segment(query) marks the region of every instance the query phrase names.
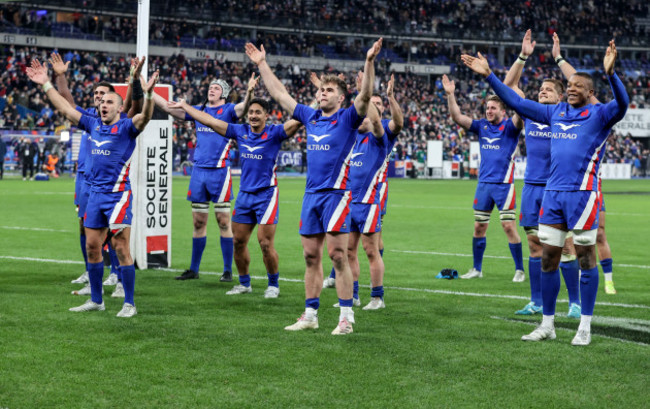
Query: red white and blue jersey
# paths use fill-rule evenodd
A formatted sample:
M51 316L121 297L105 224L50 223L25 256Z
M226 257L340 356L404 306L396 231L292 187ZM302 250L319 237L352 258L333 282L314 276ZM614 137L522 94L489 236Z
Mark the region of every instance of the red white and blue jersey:
M229 166L228 156L231 148L231 141L220 137L213 129L194 120L195 124L197 142L194 153L194 166L206 168L221 168ZM207 106L202 110L217 119L221 120L228 123L236 123L238 120L235 110L235 105L230 103L214 107ZM192 120L191 115L187 114L185 118L187 121ZM201 111L201 105L195 105L194 108Z
M551 129L550 125L537 122L524 117L525 125L525 138L527 157L526 169L524 179L525 183L531 184L542 185L546 184L550 174L551 142Z
M518 136L520 132L516 127L511 119L505 119L497 124L492 124L485 118L478 120L473 120L469 130L477 134L479 138L480 152L479 182L490 183L513 183L514 177L514 156L518 141Z
M262 132L254 133L249 124L238 125L229 123L225 137L231 139L236 139L240 150L241 176L240 191L252 193L278 184L276 173L278 155L283 141L289 138L284 130L284 125L266 125Z
M371 132L362 133L358 132L350 161L350 179L349 188L352 193L352 199L353 203L359 203L370 204L379 203L378 186L380 182L386 155L386 147L389 142L385 131L380 139Z
M386 154L381 176L380 183L387 183L388 165L392 151L397 141L398 134L394 134L389 127L390 119L382 119L381 121L384 131L388 138L388 143L386 146Z
M307 160L308 166L307 170L306 193L313 193L326 190L344 190L348 188L349 164L352 155L352 151L356 138L357 130L363 121L364 117L359 116L354 105L345 109L340 109L332 115L327 117L322 116L322 112L301 104L297 104L292 117L305 125L307 136Z
M134 127L132 119L125 118L112 125L106 125L97 117L83 114L79 122L79 128L89 133L90 157L92 166L86 169L86 176L90 175L91 191L96 192L118 192L130 190L129 170L132 154L136 144L136 138L141 132Z
M615 99L606 104L590 104L576 109L564 101L555 105L546 105L523 99L499 81L492 73L487 80L498 95L510 106L521 115L541 123L548 123L551 127L551 165L546 190L563 191L597 191L600 160L603 153L607 139L613 125L624 117L629 102L629 98L622 83L616 74L608 76Z
M91 163L86 164L86 160L91 158L89 153L90 147L90 134L83 134L80 141L79 151L78 155L77 164L77 173L85 174L86 170L90 169ZM96 108L92 107L87 109L84 109L78 106L75 109L83 115L87 115L95 117L100 119L100 116ZM127 114L123 112L119 114L121 119L127 118ZM85 175L89 184L89 175Z

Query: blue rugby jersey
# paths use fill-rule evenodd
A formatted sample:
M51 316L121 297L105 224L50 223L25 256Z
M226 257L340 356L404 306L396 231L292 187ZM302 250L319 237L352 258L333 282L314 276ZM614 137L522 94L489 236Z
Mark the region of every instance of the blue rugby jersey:
M90 133L89 150L92 166L86 170L86 175L90 175L91 185L91 190L95 192L118 192L130 189L129 171L132 154L136 144L136 137L141 133L134 126L132 119L125 118L112 125L104 125L99 118L83 114L79 122L79 128Z
M89 159L90 154L89 153L90 146L88 141L90 140L90 135L84 134L81 138L78 157L77 162L77 172L85 175L87 183L91 181L87 178L91 175L86 174L86 170L89 170L91 166L91 163L86 164L86 160ZM96 108L92 107L87 109L84 109L78 106L75 109L83 115L88 115L93 117L100 118L100 116ZM127 118L127 114L123 112L119 114L121 119Z
M525 183L542 185L546 185L550 172L551 127L547 124L536 122L525 117L525 135L527 158L526 169L524 179Z
M282 142L289 137L284 130L284 125L266 125L262 132L254 133L249 124L238 125L229 123L225 137L231 139L236 139L240 150L241 175L240 186L240 191L251 193L278 184L276 175L277 161Z
M195 120L195 125L197 142L194 153L194 165L198 167L207 168L222 168L229 165L228 156L231 146L230 140L222 138L211 128ZM214 107L206 106L203 111L216 118L228 123L236 123L238 118L235 112L235 105L230 103ZM189 121L194 119L188 114L186 114L185 120ZM194 108L201 111L201 105L195 105Z
M480 151L481 157L479 171L479 181L489 183L512 183L514 178L514 156L518 141L518 136L520 132L515 126L511 119L505 119L497 124L492 124L485 118L478 120L473 120L469 130L477 134L479 139Z
M359 203L371 204L379 202L378 188L383 172L386 155L386 148L389 143L388 137L385 132L381 138L376 138L372 132L362 133L358 132L350 161L350 179L349 188L352 194L352 202Z
M332 115L327 117L322 116L322 112L301 104L297 104L292 117L305 125L307 136L307 170L306 193L314 193L319 191L335 189L342 190L347 190L349 169L349 163L356 138L357 130L363 121L364 117L359 116L354 105L347 108L342 108Z
M565 191L597 191L600 160L609 134L613 125L624 117L629 102L629 98L622 83L616 74L609 76L609 80L615 99L606 104L590 104L576 109L564 101L554 105L546 105L523 99L505 85L492 73L487 79L497 95L522 116L543 123L551 124L551 168L546 190Z

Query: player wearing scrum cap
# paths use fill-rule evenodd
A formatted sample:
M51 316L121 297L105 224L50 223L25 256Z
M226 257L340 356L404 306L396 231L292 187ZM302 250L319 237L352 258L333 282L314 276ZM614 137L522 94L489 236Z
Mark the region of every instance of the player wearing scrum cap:
M191 267L175 279L180 280L195 279L199 278L199 269L203 252L206 245L207 226L210 200L214 203L214 209L221 236L220 240L224 266L221 281L232 282L233 238L230 214L230 201L232 197L232 181L228 157L232 141L217 136L213 129L195 121L197 143L194 153L194 164L186 200L191 201L193 220L193 233ZM222 79L211 80L205 102L201 105L194 105L195 108L227 123L236 123L245 113L246 101L250 100L253 89L249 86L245 101L235 105L226 102L231 89L228 83ZM158 95L154 95L155 105L177 119L188 121L194 119L182 109L170 107L165 99Z

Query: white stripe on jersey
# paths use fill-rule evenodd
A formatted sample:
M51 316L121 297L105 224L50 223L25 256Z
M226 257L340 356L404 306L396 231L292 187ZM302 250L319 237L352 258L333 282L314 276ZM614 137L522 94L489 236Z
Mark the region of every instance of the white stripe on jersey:
M517 150L516 148L512 153L508 167L508 170L503 180L503 183L510 183L510 180L514 171L515 166L514 161L514 157Z
M226 160L227 162L229 152L232 145L232 140L230 140L226 143L217 163L217 167L220 168L226 167Z
M364 226L363 233L367 233L371 232L371 231L374 226L374 222L375 216L377 212L378 207L376 204L372 204L368 213L368 215L365 221Z
M330 220L329 219L327 230L328 232L333 231L336 225L348 206L350 199L351 192L349 190L345 192L336 208Z
M500 210L509 210L513 208L514 207L510 204L514 199L515 189L514 184L510 184L510 188L505 202L504 204L504 208Z
M111 216L109 220L109 225L113 225L115 224L117 219L123 208L127 204L131 191L129 190L125 190L127 191L124 191L119 201L115 206L111 214Z
M387 190L387 182L383 182L380 190L379 197L380 203L383 203Z
M119 174L116 182L114 186L113 187L112 192L119 192L120 190L121 185L126 183L126 178L128 174L129 169L132 156L126 161Z
M584 175L582 183L579 190L586 190L593 168L595 165L595 161L598 160L598 156L601 150L607 141L607 137L602 143L595 151L591 158ZM596 183L598 183L599 175L596 175Z
M272 217L274 218L275 214L274 210L278 201L279 190L278 187L274 187L273 195L265 212L261 220L261 224L269 224L273 222Z
M276 186L278 185L276 172L277 168L277 157L272 172L272 174L269 186Z
M374 198L372 197L374 192L376 192L376 188L379 181L381 177L382 168L379 168L373 177L372 180L361 201L363 203L372 203Z
M226 177L222 186L222 189L219 195L218 202L219 203L225 202L225 200L228 195L230 191L231 181L231 170L229 166L227 169L227 173Z
M333 187L335 189L341 189L341 187L348 172L349 166L349 165L354 147L355 146L353 146L344 161L339 171L339 173Z
M583 229L593 210L597 197L597 193L592 191L589 197L588 203L587 204L574 228L574 229L579 230Z

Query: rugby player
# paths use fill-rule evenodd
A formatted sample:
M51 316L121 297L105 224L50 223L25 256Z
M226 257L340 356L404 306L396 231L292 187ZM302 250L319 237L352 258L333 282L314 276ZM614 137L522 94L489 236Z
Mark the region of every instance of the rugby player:
M198 279L200 264L207 240L207 226L210 200L214 203L215 214L220 231L220 243L224 266L220 282L232 282L233 236L230 213L230 203L232 196L232 179L228 157L231 147L230 139L215 137L214 130L195 121L196 137L197 142L194 153L194 162L187 195L187 200L191 202L193 222L192 254L190 268L175 279L179 280ZM245 106L253 94L250 85L244 101L235 105L226 102L231 89L230 85L223 79L217 79L210 82L206 100L202 105L196 105L193 107L216 118L232 124L245 115ZM154 98L155 105L177 119L188 121L193 119L183 109L170 107L165 99L155 93Z
M599 206L597 197L598 175L601 155L612 127L624 117L629 103L629 98L622 83L614 71L617 52L614 40L610 40L603 63L615 99L606 104L593 104L589 102L594 93L593 80L589 74L577 72L568 79L567 102L546 105L523 99L500 81L492 72L486 59L479 53L478 58L467 55L461 57L464 63L474 71L486 77L489 84L502 99L519 114L537 122L550 124L552 133L551 150L551 169L540 211L539 237L543 246L542 265L542 283L543 315L542 324L531 333L521 338L527 341L537 341L555 338L554 322L555 308L560 282L558 268L567 231L573 231L576 250L581 270L580 291L582 311L578 330L571 344L578 346L590 345L591 340L591 323L598 287L598 272L595 248L599 215Z
M482 266L483 256L486 246L486 234L492 210L495 204L499 210L501 225L508 239L510 249L515 265L514 282L523 282L525 279L521 241L515 221L516 195L514 183L514 157L520 131L524 122L516 115L509 119L505 118L505 104L495 95L488 96L485 108L486 119L474 120L468 116L462 114L455 98L455 83L443 75L442 82L448 101L449 110L452 120L464 129L478 134L481 156L478 182L473 205L475 222L472 245L473 259L473 267L465 274L460 277L464 279L479 278L483 277Z
M86 251L86 238L83 220L90 191L90 176L86 172L86 166L85 162L89 147L86 137L82 137L80 143L77 164L77 175L75 181L75 203L79 220L81 249L86 267L86 271L71 283L88 283L88 261ZM55 83L59 92L72 107L83 113L94 116L99 117L98 108L104 93L116 91L109 82L103 81L93 85L93 100L95 107L86 110L76 105L67 83L66 74L70 62L64 63L59 53L52 53L49 60L55 77ZM125 105L130 105L130 110L122 110L121 118L132 117L142 109L143 91L139 80L145 57L141 59L135 58L131 59L131 66L129 78L129 83ZM103 284L109 286L116 285L115 289L111 296L117 298L124 298L124 292L121 280L121 274L117 254L109 242L108 249L111 271L108 278ZM90 295L90 285L88 284L80 290L71 291L75 295Z
M236 140L241 150L241 170L240 188L232 218L232 228L234 236L234 257L239 275L239 283L225 294L232 295L248 293L252 292L251 281L249 272L250 258L248 242L256 224L258 228L257 235L268 277L268 286L264 294L264 298L277 298L279 294L279 258L274 246L275 234L279 216L279 192L276 172L278 155L283 141L294 136L302 124L295 120L290 120L282 125L267 125L270 109L269 103L264 99L253 98L247 113L249 125L230 124L218 119L187 104L184 100L169 105L171 109L182 109L197 122L209 127L219 135Z
M550 149L551 133L549 124L538 123L524 117L524 126L527 158L527 162L522 193L522 204L519 221L526 233L530 253L528 265L531 294L531 301L523 308L514 313L518 315L542 314L541 278L541 266L542 246L538 237L539 213L546 184L550 171ZM580 319L581 310L579 292L579 270L572 239L567 238L562 255L560 266L566 285L569 297L569 306L568 317ZM519 89L518 85L526 60L533 53L536 42L531 41L531 30L527 30L522 42L521 53L506 75L504 83L524 98L524 93ZM543 104L556 104L563 99L564 86L560 80L545 78L542 82L538 95L538 101Z
M109 229L113 232L111 240L120 263L125 296L123 307L117 317L133 317L137 312L134 302L135 268L130 253L130 234L132 194L130 189L129 172L131 158L135 145L135 139L151 119L153 112L153 90L158 78L158 72L154 73L144 88L146 96L143 111L132 118L119 119L123 104L121 96L114 92L109 92L103 95L98 109L100 117L84 114L75 109L60 95L49 81L46 67L28 68L27 74L31 80L40 85L53 105L57 109L74 124L91 135L90 166L88 170L91 176L91 190L84 216L84 225L86 229L89 279L91 290L91 299L79 307L69 308L74 312L105 310L102 294L103 262L101 252L101 248Z
M354 314L352 310L353 300L352 276L347 256L348 236L350 229L349 206L351 199L348 183L349 165L357 131L367 112L374 82L374 61L381 48L382 38L369 47L366 58L362 85L352 107L342 108L348 85L336 76L323 76L318 98L321 106L318 110L299 104L291 97L282 83L274 74L267 62L264 48L259 49L250 43L246 43L246 52L251 61L257 65L265 85L270 94L292 117L305 125L308 139L307 146L308 158L306 188L301 214L300 231L306 265L305 278L305 311L296 323L284 329L292 331L318 328L317 314L323 278L322 259L323 246L326 241L329 255L337 274L337 292L340 306L339 323L333 331L333 336L353 333Z

